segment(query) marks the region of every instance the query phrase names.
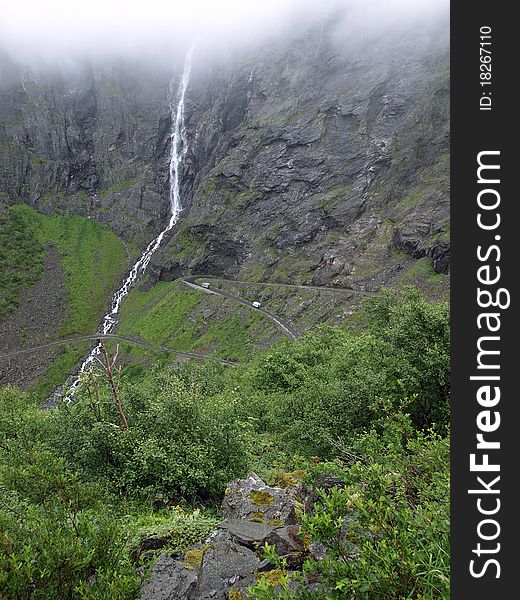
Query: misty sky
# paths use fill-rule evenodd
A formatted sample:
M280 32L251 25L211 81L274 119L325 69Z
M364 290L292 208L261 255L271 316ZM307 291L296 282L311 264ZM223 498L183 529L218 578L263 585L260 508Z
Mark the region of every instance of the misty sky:
M428 21L447 11L449 0L0 0L0 46L17 60L49 62L79 58L94 58L159 52L185 49L196 38L208 47L240 45L263 35L301 28L307 19L319 17L338 4L345 6L346 15L345 20L351 29L389 27L414 19Z

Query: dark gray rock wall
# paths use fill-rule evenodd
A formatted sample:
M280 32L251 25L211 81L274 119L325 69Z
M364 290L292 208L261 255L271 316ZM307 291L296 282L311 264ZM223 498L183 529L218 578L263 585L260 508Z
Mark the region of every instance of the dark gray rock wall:
M302 283L376 288L396 280L414 258L437 255L440 242L447 246L442 262L435 258L438 272L447 273L449 266L448 220L449 206L449 63L447 25L382 35L377 38L351 44L335 35L333 23L324 22L297 39L279 40L208 72L196 71L190 85L188 119L190 152L185 175L191 192L185 197L189 208L179 226L179 232L156 258L155 277L160 278L164 265L173 264L178 270L265 280L292 281ZM409 243L402 245L396 228L405 232Z
M0 57L2 72L0 79L0 198L10 203L23 201L43 212L77 213L92 216L110 225L117 233L142 245L160 228L168 214L168 146L170 123L168 99L169 89L169 74L162 71L155 72L141 66L122 63L102 68L84 64L52 71L36 71L9 63L6 57Z
M427 258L437 274L449 272L449 58L447 22L360 38L336 34L333 21L323 21L298 37L276 38L222 61L195 61L185 106L190 149L183 165L183 212L177 229L150 266L154 279L171 279L183 273L196 272L261 281L265 280L375 289L398 280L417 258ZM65 73L35 73L8 63L0 57L0 201L25 201L40 210L88 214L110 225L118 234L142 247L161 228L168 218L169 96L170 72L180 72L180 61L169 70L124 63L93 67L85 64Z

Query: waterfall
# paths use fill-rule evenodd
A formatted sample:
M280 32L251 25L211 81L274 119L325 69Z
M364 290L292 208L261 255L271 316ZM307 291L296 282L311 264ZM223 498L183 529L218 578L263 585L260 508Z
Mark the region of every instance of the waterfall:
M116 292L112 298L110 310L104 317L99 332L101 336L112 332L118 321L118 316L122 302L134 285L142 276L146 270L153 256L159 248L166 233L170 231L178 221L182 208L180 193L180 167L187 150L187 141L184 120L185 96L191 73L192 56L194 48L192 47L186 55L182 77L176 93L174 95L173 80L170 86L170 107L171 119L169 173L169 184L170 218L166 227L149 244L135 263L121 286ZM69 402L81 383L80 375L91 370L94 362L101 352L101 342L92 350L81 366L78 375L70 387L66 396Z

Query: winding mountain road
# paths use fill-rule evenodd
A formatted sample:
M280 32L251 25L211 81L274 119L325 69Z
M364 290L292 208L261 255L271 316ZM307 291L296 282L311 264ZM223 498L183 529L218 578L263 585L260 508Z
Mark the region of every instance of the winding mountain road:
M299 333L291 323L269 311L261 306L255 307L251 301L250 301L220 289L213 287L206 288L195 282L199 279L204 278L200 276L192 276L182 279L183 283L188 286L197 290L210 294L218 295L244 305L253 310L256 310L264 315L271 320L291 339L296 340L299 335ZM208 276L206 279L210 279Z
M255 282L240 280L233 280L211 275L194 275L183 279L184 282L192 282L196 279L216 280L232 284L239 284L254 287L272 287L285 288L299 290L309 290L323 292L330 292L340 294L356 294L364 296L373 296L379 293L379 291L371 291L354 288L323 286L316 286L300 284L293 284L274 282Z
M138 345L145 348L157 351L169 353L188 358L192 358L198 360L216 360L222 364L231 365L236 365L236 362L224 359L219 359L212 355L205 355L192 352L185 352L173 349L163 346L155 345L128 337L115 334L97 334L93 335L86 335L58 340L34 347L16 350L11 352L0 355L0 359L4 359L53 347L58 346L71 344L83 341L97 341L103 339L113 339L129 343Z
M288 321L261 306L254 306L252 301L215 287L205 287L196 282L201 279L221 281L225 283L247 285L259 287L278 287L301 290L325 291L325 292L357 294L365 296L375 295L377 292L368 291L351 288L340 288L264 282L252 282L226 279L214 276L200 275L192 275L181 280L187 286L202 292L219 296L229 299L259 312L272 321L292 340L296 340L300 335L297 329ZM221 359L214 356L176 350L164 346L152 344L144 341L125 336L114 334L95 334L91 335L85 335L68 338L29 348L20 349L0 355L0 360L58 346L72 344L83 341L97 341L103 339L112 339L122 341L155 351L168 353L187 358L198 360L216 360L222 364L229 365L235 365L239 363L229 360Z

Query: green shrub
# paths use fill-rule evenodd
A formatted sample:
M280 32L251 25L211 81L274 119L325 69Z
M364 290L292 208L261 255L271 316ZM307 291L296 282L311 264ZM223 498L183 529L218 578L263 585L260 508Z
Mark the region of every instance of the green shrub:
M217 526L220 520L216 514L198 509L192 510L186 510L177 505L169 509L146 515L140 515L136 522L131 524L137 528L133 544L137 549L142 538L156 538L166 541L166 547L160 551L174 554L178 554L188 549L193 545L203 541Z
M321 542L327 548L324 560L306 560L302 575L294 575L291 590L287 584L275 594L274 586L264 579L250 590L250 596L257 600L273 598L290 599L336 599L351 598L371 600L377 597L404 599L441 599L449 597L449 441L433 433L416 433L409 437L413 429L409 416L399 413L387 419L386 435L382 436L374 431L359 437L354 445L365 450L365 459L342 471L347 487L318 492L319 498L312 513L301 517L301 533L309 540ZM310 591L306 584L310 579L319 585L315 591Z
M32 407L23 406L26 397L10 389L0 391L0 587L0 597L14 600L59 598L104 599L130 599L135 596L139 583L135 568L129 559L127 534L107 503L100 485L82 483L78 474L70 470L65 461L42 449L37 431L42 419ZM19 411L10 430L7 426L14 411L9 410L9 399Z
M62 599L77 598L114 598L128 599L135 596L139 583L134 566L129 562L126 540L117 523L109 511L100 506L87 510L76 507L27 504L13 498L7 503L3 502L0 508L0 528L2 532L0 539L0 596L14 600L29 598L45 600L53 597Z
M243 379L240 393L243 416L251 419L258 433L276 433L286 449L293 453L331 458L335 455L338 441L347 440L356 432L372 426L382 413L401 410L403 397L408 399L406 409L416 427L426 429L435 424L440 431L445 431L449 421L450 340L449 335L449 310L446 304L429 303L413 289L403 293L385 292L366 302L354 321L358 325L343 329L326 327L304 334L297 344L284 342L257 357Z
M126 430L121 428L108 391L102 387L100 391L100 408L95 410L86 388L74 404L63 406L49 418L49 446L90 479L103 478L116 490L128 496L138 496L164 502L173 499L201 499L208 501L221 494L229 480L245 473L247 456L242 429L236 421L233 397L228 394L206 395L207 384L190 382L188 378L181 378L171 369L153 371L151 376L123 388L122 395L128 426Z
M325 327L305 334L297 343L284 342L259 355L250 364L228 370L217 364L170 367L165 364L124 370L120 396L125 419L120 418L110 384L98 373L90 376L72 404L65 404L53 411L42 411L13 387L0 390L0 526L5 535L0 536L0 596L17 599L50 597L90 599L134 598L139 582L131 558L144 535L166 539L168 551L179 552L204 539L216 523L211 512L190 511L185 502L219 503L227 483L252 468L275 483L286 471L305 471L305 482L314 484L321 473L333 473L345 480L347 488L321 493L313 513L302 516L300 526L305 539L319 541L327 548L324 561L306 560L303 575L290 575L272 548L268 551L277 568L250 590L256 600L391 597L397 600L446 598L448 593L449 515L449 457L447 433L449 418L449 339L448 306L429 303L411 289L403 293L385 292L370 300L344 329ZM307 585L310 578L319 584L316 590Z

